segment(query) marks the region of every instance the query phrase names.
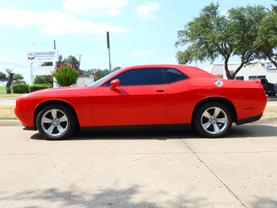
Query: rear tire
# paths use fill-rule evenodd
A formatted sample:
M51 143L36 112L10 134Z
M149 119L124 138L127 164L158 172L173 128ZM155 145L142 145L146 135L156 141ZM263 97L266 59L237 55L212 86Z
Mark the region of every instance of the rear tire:
M64 139L70 136L75 131L76 127L76 123L74 115L72 111L66 107L60 104L49 104L41 109L38 114L36 118L36 126L40 134L49 139L54 140Z
M212 138L222 137L227 134L227 133L230 129L231 128L233 119L232 118L231 112L228 108L228 107L221 103L217 102L207 102L209 103L205 103L199 107L196 111L193 121L193 125L196 132L202 136Z

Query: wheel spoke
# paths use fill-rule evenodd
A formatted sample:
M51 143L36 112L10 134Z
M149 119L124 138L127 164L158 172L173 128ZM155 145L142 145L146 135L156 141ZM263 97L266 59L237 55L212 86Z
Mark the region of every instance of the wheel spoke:
M214 125L213 123L214 133L216 133L216 134L220 132L219 126L215 123Z
M209 122L207 122L203 124L203 128L206 129L208 129L211 125L211 123Z
M223 124L227 123L227 118L218 118L217 121L218 122Z
M52 111L51 109L51 114L54 120L55 119L57 118L57 111L58 110L54 109Z
M52 123L52 120L46 117L43 117L42 120L43 123Z
M64 115L58 120L61 122L67 122L68 120L66 116Z
M211 116L209 112L207 111L206 110L203 114L203 116L209 119Z
M59 133L63 133L64 132L64 128L60 125L57 125L57 130L58 128Z
M52 125L46 130L47 132L47 133L51 135L52 134L55 127L56 126Z
M220 109L216 107L214 110L214 116L216 119L219 114L220 114L221 110Z

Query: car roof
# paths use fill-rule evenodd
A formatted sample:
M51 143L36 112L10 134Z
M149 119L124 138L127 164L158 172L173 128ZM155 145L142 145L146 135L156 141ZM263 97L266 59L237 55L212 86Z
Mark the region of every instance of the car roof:
M123 69L123 71L128 70L144 68L173 68L177 69L181 71L186 75L191 78L198 78L203 77L212 78L217 77L197 67L188 65L169 64L148 64L146 65L141 65L129 66Z

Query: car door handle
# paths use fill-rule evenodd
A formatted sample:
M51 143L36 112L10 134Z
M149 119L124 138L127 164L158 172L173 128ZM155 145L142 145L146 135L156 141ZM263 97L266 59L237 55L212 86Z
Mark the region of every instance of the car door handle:
M164 92L166 90L161 89L157 89L156 92Z

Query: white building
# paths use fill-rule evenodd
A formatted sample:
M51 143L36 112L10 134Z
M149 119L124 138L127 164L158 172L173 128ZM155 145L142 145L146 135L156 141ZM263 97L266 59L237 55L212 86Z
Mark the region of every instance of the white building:
M269 82L273 83L277 83L277 69L271 62L267 61L256 61L244 66L237 74L235 78L240 80L244 80L261 79L266 78ZM226 75L223 63L216 63L209 67L207 71L220 77L227 78ZM240 64L241 63L229 63L228 66L229 70L232 74Z

